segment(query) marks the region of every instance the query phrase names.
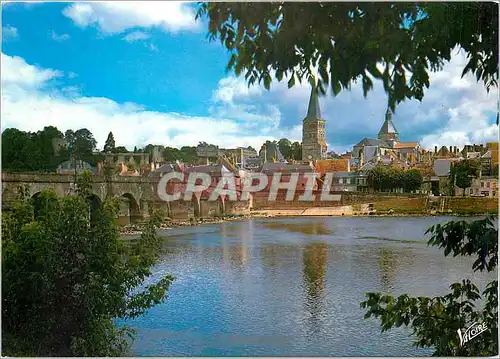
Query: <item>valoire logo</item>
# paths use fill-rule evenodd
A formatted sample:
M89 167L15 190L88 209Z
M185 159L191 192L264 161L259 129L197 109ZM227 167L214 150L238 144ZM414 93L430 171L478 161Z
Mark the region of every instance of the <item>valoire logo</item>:
M479 323L475 322L468 328L463 332L459 329L457 331L460 341L460 346L462 346L483 332L487 330L487 326L483 323Z

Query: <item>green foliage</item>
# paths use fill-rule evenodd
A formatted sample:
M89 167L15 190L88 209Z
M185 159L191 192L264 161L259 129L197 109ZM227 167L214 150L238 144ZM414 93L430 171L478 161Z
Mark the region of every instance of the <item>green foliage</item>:
M135 171L137 168L136 164L132 162L130 162L126 164L128 172L129 171Z
M453 184L462 189L463 189L463 195L465 195L465 189L471 186L473 179L479 177L480 171L480 164L477 160L473 159L467 159L460 162L456 164L452 164L449 177L450 186L453 190Z
M277 143L279 149L281 153L284 157L286 159L291 159L293 158L292 145L291 141L285 138L281 138Z
M361 81L365 97L373 87L374 81L380 81L389 97L389 105L394 112L395 105L407 99L423 99L425 89L429 87L429 71L439 71L458 46L469 56L462 74L471 73L484 82L487 89L498 84L498 4L493 2L407 3L375 3L320 2L316 3L286 2L263 3L259 2L205 2L200 5L197 17L208 17L208 36L211 41L219 40L231 55L226 70L233 70L237 76L244 74L248 85L259 83L269 88L273 78L288 81L288 87L292 87L304 80L317 84L324 94L328 85L335 96L342 90L350 89L353 83Z
M292 142L285 138L281 138L277 143L278 148L281 153L286 160L298 160L296 161L302 160L302 147L301 143L297 142ZM264 145L268 145L271 141L267 141ZM268 157L269 159L269 154Z
M96 149L97 142L90 131L84 128L85 129L80 129L74 132L71 130L66 130L64 137L68 145L68 149L70 154L73 158L87 162L93 163L94 161L93 153Z
M423 176L420 170L416 169L410 169L403 172L402 175L401 183L399 185L403 188L404 192L412 192L418 190L422 187L423 180Z
M109 132L108 136L105 143L103 150L106 153L112 153L115 149L115 142L114 137L112 132Z
M379 165L374 168L368 172L367 179L367 183L369 187L377 191L382 191L382 190L387 182L388 175L388 171L386 167L381 165Z
M2 355L15 356L122 356L133 333L128 327L116 328L113 323L114 318L132 318L164 300L173 277L167 274L155 284L144 286L144 282L151 274L151 267L156 262L161 243L156 234L155 222L149 221L139 240L126 246L119 238L119 232L114 222L119 209L115 200L105 201L99 208L90 208L86 197L89 193L90 177L83 175L78 181L78 195L70 197L57 197L53 191L42 192L36 197L36 201L26 200L16 202L9 211L2 214Z
M293 142L291 147L292 155L292 159L299 161L302 160L302 144L298 142Z
M498 280L491 281L486 287L481 296L477 287L469 279L450 285L451 292L446 295L432 298L424 297L412 298L405 294L397 298L379 293L367 293L367 300L361 303L361 307L368 309L365 318L380 318L382 331L386 331L394 327L410 326L417 339L413 346L435 348L434 356L493 356L498 354ZM444 249L444 256L473 256L477 258L472 267L473 271L495 271L498 261L498 231L494 224L499 220L494 216L472 222L454 221L431 227L427 232L433 235L427 244ZM457 331L467 328L474 322L486 324L487 330L461 347ZM475 309L479 298L484 302L482 309Z
M376 191L391 191L397 189L403 189L404 192L412 192L420 189L423 182L423 177L421 172L417 169L413 169L403 170L396 167L388 167L380 164L368 172L367 181L369 187Z
M127 153L131 152L125 147L123 146L119 146L115 148L111 151L114 153Z
M2 166L3 170L11 172L33 171L48 172L55 171L58 165L65 160L69 159L69 155L65 147L58 149L53 147L53 139L62 139L62 133L52 126L48 126L41 131L35 133L25 132L12 128L5 129L2 134Z

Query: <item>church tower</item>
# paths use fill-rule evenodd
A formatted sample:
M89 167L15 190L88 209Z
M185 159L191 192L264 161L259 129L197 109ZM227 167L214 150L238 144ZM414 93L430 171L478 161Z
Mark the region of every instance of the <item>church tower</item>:
M386 112L385 119L385 120L378 134L378 139L382 140L390 144L394 144L395 142L399 142L399 134L394 125L392 121L392 113L389 107Z
M303 122L302 151L302 160L304 161L326 159L327 145L325 139L325 121L321 117L317 88L313 87L311 93L307 115Z

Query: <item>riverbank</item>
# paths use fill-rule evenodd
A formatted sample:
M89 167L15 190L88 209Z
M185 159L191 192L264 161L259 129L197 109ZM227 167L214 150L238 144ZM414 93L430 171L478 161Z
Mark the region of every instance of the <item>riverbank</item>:
M307 217L402 217L406 218L411 217L430 217L439 216L462 217L468 217L485 216L490 213L456 213L451 211L441 212L433 210L424 212L397 212L393 210L379 212L375 211L368 213L360 213L347 211L343 212L327 207L321 208L312 208L296 210L268 210L254 211L244 215L229 215L220 217L194 218L187 220L168 220L162 223L159 229L167 230L175 228L195 226L207 224L211 224L231 222L259 218ZM121 236L134 236L142 234L142 224L134 224L121 227L120 232Z

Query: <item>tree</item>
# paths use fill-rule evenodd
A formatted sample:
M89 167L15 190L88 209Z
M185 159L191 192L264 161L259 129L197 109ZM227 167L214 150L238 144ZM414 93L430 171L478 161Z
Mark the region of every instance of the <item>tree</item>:
M451 179L457 187L463 189L463 196L465 196L465 189L472 185L472 180L478 177L480 172L480 165L478 161L473 159L469 159L461 161L457 164L453 165L453 170L450 171Z
M384 190L384 186L388 181L387 182L388 176L388 172L386 167L382 165L379 164L374 168L369 171L367 175L367 183L370 188L376 191L382 191L383 188Z
M192 146L182 146L180 150L181 161L185 163L194 164L196 163L198 158L197 155L196 151L196 147Z
M421 189L423 181L423 176L421 172L417 169L411 169L404 171L402 174L402 180L404 192L412 192Z
M114 149L113 153L129 153L129 152L127 148L123 146L119 146L115 148Z
M481 296L478 289L468 278L461 282L452 284L450 293L442 296L432 298L424 297L413 298L405 294L396 298L378 293L367 293L367 300L361 303L361 307L367 309L365 318L373 317L380 318L383 332L395 327L403 325L412 327L417 339L413 346L434 348L434 356L493 356L498 354L498 280L491 281L486 287ZM462 221L454 221L431 227L427 232L433 235L427 244L443 248L445 257L451 254L456 255L477 257L472 267L473 272L482 271L494 272L498 262L498 231L495 227L496 215L484 219L472 222ZM474 323L485 323L488 329L479 337L472 340L461 347L457 330L462 330ZM476 310L475 303L479 298L483 300L484 305L482 309Z
M105 143L103 150L106 153L111 153L114 151L115 147L115 142L114 137L112 132L109 132L108 136Z
M2 166L4 170L13 172L26 171L36 171L51 172L55 171L58 165L69 158L69 155L64 147L57 149L52 142L56 139L62 139L63 135L56 127L48 126L41 131L35 133L20 131L13 128L6 129L2 134Z
M391 166L386 172L386 174L385 187L390 190L396 190L402 188L404 189L405 177L405 172L400 168L393 166Z
M335 96L342 90L350 89L352 84L361 81L365 97L373 87L374 80L382 82L385 91L388 95L390 108L394 111L397 103L409 99L422 100L425 89L429 87L429 71L439 71L445 61L449 60L457 47L463 49L469 58L462 75L470 72L483 81L487 89L498 86L498 4L493 2L437 3L307 3L294 2L256 3L252 2L236 3L205 2L200 5L197 18L208 17L208 36L211 41L219 40L231 55L226 70L233 70L237 76L244 73L248 84L260 83L269 89L274 77L279 81L287 79L289 88L304 80L317 84L324 94L328 85Z
M68 144L68 148L71 155L75 161L79 160L87 162L94 163L95 162L93 153L96 149L97 142L90 131L84 128L76 131L70 130L66 130L64 137Z
M16 172L30 169L30 163L27 163L28 159L25 150L29 141L29 137L26 133L14 128L8 128L3 131L2 136L2 166L3 170Z
M119 239L119 232L114 222L119 209L115 200L106 201L92 213L86 198L90 193L90 174L77 179L77 196L57 197L54 192L46 191L37 196L37 207L36 218L34 204L24 195L22 200L17 201L9 212L2 212L2 354L12 356L122 356L127 346L127 336L133 334L129 328L117 328L113 323L114 318L133 318L165 299L173 277L167 274L155 284L140 287L151 274L151 268L156 261L161 243L156 234L157 218L148 222L138 242L125 243Z
M294 160L298 161L302 160L302 147L301 143L297 142L293 142L291 148L292 148L292 152L293 158Z
M292 147L291 148L292 144L291 141L285 138L281 138L277 143L279 149L281 153L284 157L286 159L291 159L293 158Z

